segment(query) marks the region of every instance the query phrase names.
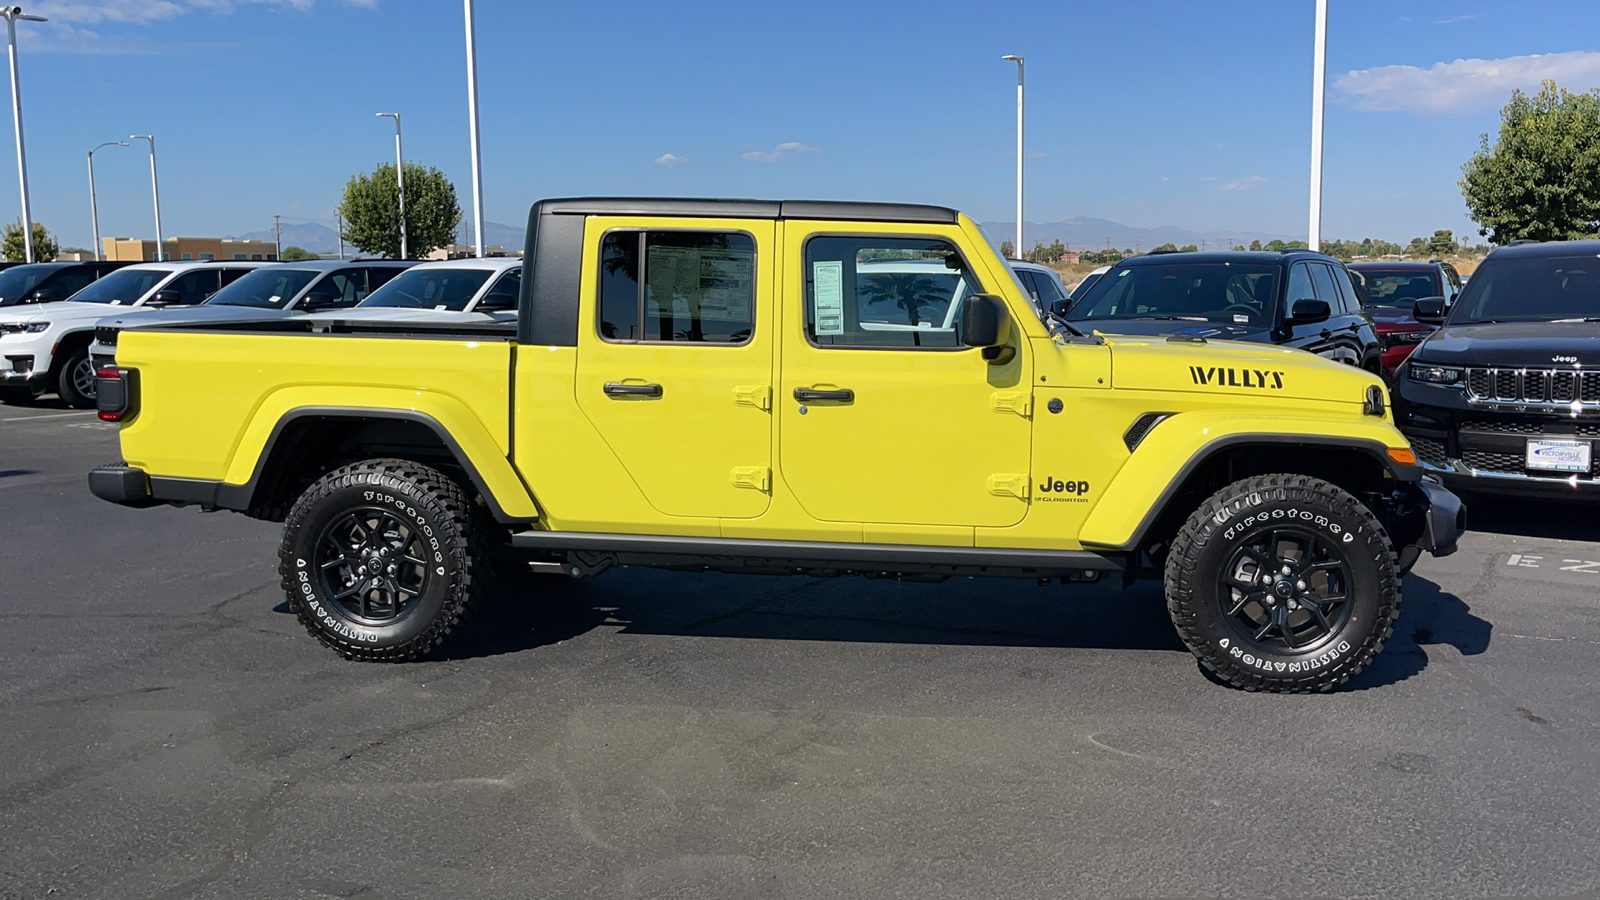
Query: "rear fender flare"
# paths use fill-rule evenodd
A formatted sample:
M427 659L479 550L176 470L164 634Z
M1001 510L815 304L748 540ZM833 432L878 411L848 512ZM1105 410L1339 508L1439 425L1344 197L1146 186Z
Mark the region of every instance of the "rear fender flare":
M255 414L232 455L225 479L218 491L218 505L232 509L247 508L255 496L268 463L287 427L296 421L308 418L383 420L413 422L429 429L453 456L498 521L509 523L537 521L540 513L533 496L482 422L460 402L448 396L406 391L409 408L377 406L280 405L278 394L268 398Z

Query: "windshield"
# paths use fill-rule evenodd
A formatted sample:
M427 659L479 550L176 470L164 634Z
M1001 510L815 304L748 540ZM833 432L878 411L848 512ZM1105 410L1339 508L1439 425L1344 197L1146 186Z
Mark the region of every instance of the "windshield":
M1069 303L1075 303L1083 298L1094 285L1103 277L1104 273L1090 273L1077 285L1072 290L1068 297Z
M1112 270L1095 283L1072 309L1071 319L1080 320L1156 318L1267 326L1273 325L1278 267L1221 262L1138 265Z
M419 267L406 270L374 292L359 304L360 308L407 308L462 312L477 292L494 272L486 269L423 268Z
M1436 272L1396 269L1377 269L1364 267L1357 270L1364 280L1368 295L1364 305L1384 307L1410 309L1416 300L1444 295Z
M1449 320L1451 324L1471 324L1489 322L1545 321L1600 319L1600 260L1593 256L1488 260L1475 272L1455 305Z
M237 306L274 309L284 309L320 272L314 270L286 269L273 266L254 270L218 291L207 302L211 305Z
M55 267L38 265L24 265L9 268L0 273L0 305L11 305L18 302L56 269Z
M163 279L171 275L171 271L123 269L108 274L73 295L71 299L76 302L104 303L111 305L132 305L137 303Z

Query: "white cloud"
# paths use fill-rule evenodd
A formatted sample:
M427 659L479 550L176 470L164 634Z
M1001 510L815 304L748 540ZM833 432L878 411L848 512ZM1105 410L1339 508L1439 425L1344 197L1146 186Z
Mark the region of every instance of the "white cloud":
M58 0L35 9L55 21L93 25L103 23L130 24L146 24L170 19L193 12L202 11L225 15L234 12L239 6L262 5L308 11L316 5L317 0ZM371 8L376 6L377 0L341 0L348 5Z
M1481 14L1467 14L1448 17L1440 19L1434 21L1433 24L1438 25L1446 25L1455 24L1479 18Z
M1219 185L1218 189L1225 191L1244 191L1251 190L1266 183L1269 179L1258 175L1252 175L1234 179Z
M812 153L821 151L822 147L818 145L812 145L799 142L785 142L779 144L771 151L749 151L742 154L742 159L753 162L773 163L783 160L788 153Z
M658 157L653 161L658 165L669 167L673 167L689 162L688 158L678 156L669 152Z
M1333 88L1358 110L1376 112L1466 113L1492 110L1506 104L1513 89L1537 90L1543 80L1554 80L1569 90L1582 91L1600 87L1600 52L1572 51L1552 54L1536 54L1495 59L1458 59L1452 62L1439 62L1426 69L1407 65L1394 65L1347 72L1334 78Z
M1216 176L1206 176L1199 179L1203 182L1216 182L1222 180Z

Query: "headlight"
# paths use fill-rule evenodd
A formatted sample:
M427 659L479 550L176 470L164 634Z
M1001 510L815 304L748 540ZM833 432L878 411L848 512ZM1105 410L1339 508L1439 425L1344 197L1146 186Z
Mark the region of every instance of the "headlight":
M0 323L0 334L35 333L45 332L50 325L46 322L34 322L32 323Z
M1463 377L1463 370L1459 368L1418 363L1413 362L1408 367L1408 374L1412 380L1431 384L1448 385L1460 383Z

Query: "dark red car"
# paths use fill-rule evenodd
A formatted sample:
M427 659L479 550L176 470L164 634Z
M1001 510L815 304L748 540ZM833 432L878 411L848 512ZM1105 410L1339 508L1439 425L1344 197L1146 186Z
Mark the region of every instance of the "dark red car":
M1385 377L1393 377L1418 344L1434 331L1435 326L1417 321L1411 313L1416 300L1429 297L1443 297L1447 310L1462 289L1460 276L1451 264L1439 261L1417 262L1351 262L1347 267L1357 278L1363 289L1365 307L1376 324L1382 350L1382 367Z

